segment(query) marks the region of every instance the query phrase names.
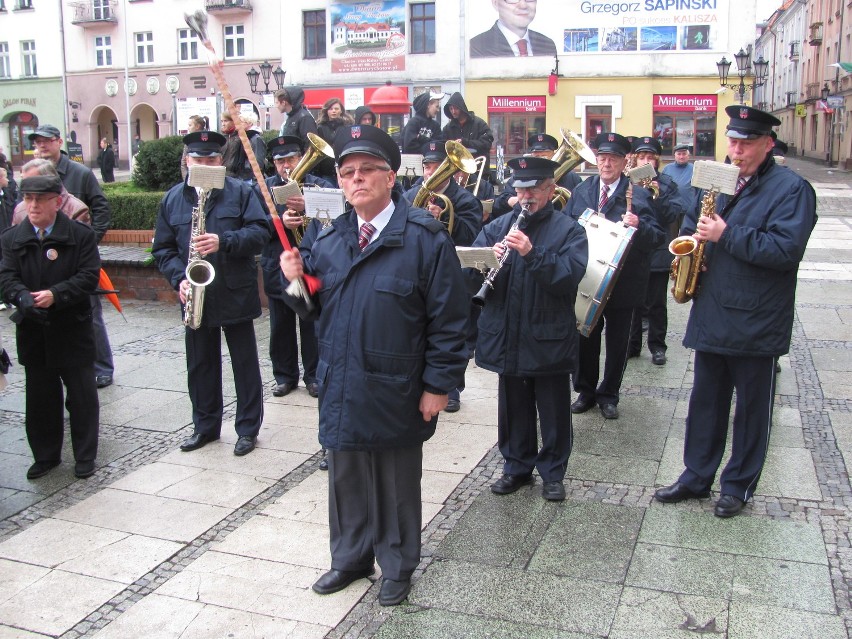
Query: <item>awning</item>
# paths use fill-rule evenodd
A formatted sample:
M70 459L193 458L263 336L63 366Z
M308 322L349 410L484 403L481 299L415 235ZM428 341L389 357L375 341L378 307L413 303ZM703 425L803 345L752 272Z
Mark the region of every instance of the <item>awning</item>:
M836 62L838 63L829 64L828 67L836 67L848 73L852 73L852 62Z

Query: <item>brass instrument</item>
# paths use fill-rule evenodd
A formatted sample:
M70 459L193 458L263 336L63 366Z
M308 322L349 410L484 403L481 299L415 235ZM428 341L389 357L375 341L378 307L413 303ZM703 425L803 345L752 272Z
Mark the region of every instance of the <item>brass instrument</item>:
M487 296L494 288L494 282L504 264L508 258L511 252L507 244L506 237L512 232L519 229L523 229L526 225L529 212L529 206L524 203L517 218L501 242L503 249L496 267L490 269L480 289L472 299L472 303L480 307L485 305Z
M326 159L335 160L333 148L324 140L319 135L309 132L307 134L308 146L307 150L298 163L288 174L288 180L294 180L301 188L305 176L320 162ZM297 244L301 243L304 231L307 224L307 219L303 217L302 225L292 230Z
M700 241L689 235L676 237L669 245L669 250L675 257L671 266L670 277L673 282L671 291L675 302L684 303L694 298L698 289L698 279L704 263L704 252L706 241ZM716 218L715 203L718 191L709 188L703 195L701 204L700 217Z
M652 199L657 199L660 192L659 185L654 183L657 173L652 164L648 163L628 169L626 173L631 182L649 190L652 195Z
M582 162L587 162L596 166L596 157L591 148L587 146L577 134L561 127L560 132L562 139L559 147L550 159L561 165L554 171L554 181L558 182L566 173L572 170ZM570 191L557 185L552 203L555 208L563 208L571 196Z
M191 165L189 169L188 185L196 188L198 195L197 205L192 211L188 261L185 271L185 276L190 285L186 295L183 320L184 325L192 329L198 329L202 321L205 290L215 277L215 270L211 263L205 260L196 247L196 238L206 233L205 208L207 199L211 190L215 188L221 189L224 185L226 173L225 166Z
M441 216L441 220L447 227L448 233L452 233L454 225L454 208L448 197L435 191L438 187L451 177L458 171L463 171L468 174L476 172L476 161L471 154L462 144L453 140L448 140L445 145L447 157L427 180L424 180L413 202L413 207L424 208L431 199L440 199L444 204L444 212ZM444 221L444 213L448 217Z

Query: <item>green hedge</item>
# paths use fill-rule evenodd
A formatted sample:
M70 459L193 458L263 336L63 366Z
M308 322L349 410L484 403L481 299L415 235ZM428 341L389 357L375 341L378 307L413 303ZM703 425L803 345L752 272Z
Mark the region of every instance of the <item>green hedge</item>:
M110 192L106 193L112 211L112 215L110 228L125 230L150 230L154 228L159 205L165 193L161 191L150 191L146 192Z

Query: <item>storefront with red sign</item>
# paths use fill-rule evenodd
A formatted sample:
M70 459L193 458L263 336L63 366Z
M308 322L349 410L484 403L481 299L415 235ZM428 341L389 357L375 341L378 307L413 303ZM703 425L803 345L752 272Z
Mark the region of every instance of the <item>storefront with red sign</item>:
M653 133L661 143L664 156L671 156L674 147L680 144L689 144L692 148L692 154L698 158L714 159L716 150L716 135L718 96L714 94L707 95L695 94L653 94Z
M503 146L504 159L507 160L523 155L526 150L528 137L533 134L546 132L546 95L532 96L487 96L487 121L494 135L494 149L499 145Z

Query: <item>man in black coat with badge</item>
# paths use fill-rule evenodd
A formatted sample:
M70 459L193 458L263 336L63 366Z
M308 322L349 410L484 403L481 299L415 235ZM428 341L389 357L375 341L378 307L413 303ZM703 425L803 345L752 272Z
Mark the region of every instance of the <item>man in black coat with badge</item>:
M29 218L2 234L2 264L0 268L0 287L5 302L16 305L18 310L10 317L16 324L18 359L26 371L26 434L35 461L26 473L29 480L43 476L60 463L64 429L63 384L67 393L65 404L69 412L71 440L75 459L75 476L85 478L94 474L98 443L99 407L94 371L95 345L90 297L97 287L100 265L96 236L90 227L59 214L63 182L56 176L36 176L22 179L20 188Z
M700 275L700 288L693 300L683 345L695 349L693 390L689 402L684 445L684 470L674 484L656 490L655 499L666 504L708 496L726 447L732 394L736 390L731 456L719 478L721 493L713 512L723 518L738 515L756 490L768 449L775 390L775 358L788 352L792 331L798 268L817 218L815 192L807 181L773 160L771 130L782 123L771 114L746 106L735 105L725 108L730 120L727 129L729 159L740 168L737 189L733 196L722 194L715 197L715 217L700 216L693 237L706 243L704 253L706 268Z
M235 429L239 437L234 449L234 455L242 456L254 450L263 415L262 386L253 321L261 314L255 257L269 240L269 229L262 207L249 185L235 178L226 177L223 189L213 189L207 198L205 232L194 239L195 248L214 269L215 277L205 288L201 325L196 329L187 327L185 333L188 387L193 409L194 432L179 448L187 453L220 438L223 413L221 336L224 331L230 355L237 398ZM199 197L195 188L182 181L167 192L161 203L157 218L152 252L158 267L179 295L181 304L185 304L190 285L186 272L193 226L193 212ZM188 168L194 165L221 166L225 137L217 132L197 131L184 136Z
M632 187L632 209L627 208L627 195L630 180L623 173L632 146L625 137L615 133L603 133L596 137L598 176L587 179L575 189L569 202L570 213L576 220L588 208L598 211L611 221L623 223L636 229L623 267L602 316L588 337L580 336L578 369L574 381L574 389L580 395L571 406L572 413L585 413L597 403L605 419L617 419L620 388L626 363L633 309L644 302L647 284L651 251L663 241L664 233L649 202L650 194L642 187ZM599 366L602 332L606 325L606 356L603 378Z

